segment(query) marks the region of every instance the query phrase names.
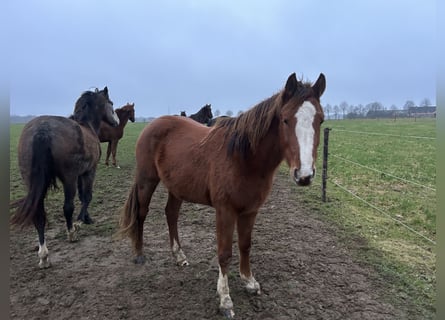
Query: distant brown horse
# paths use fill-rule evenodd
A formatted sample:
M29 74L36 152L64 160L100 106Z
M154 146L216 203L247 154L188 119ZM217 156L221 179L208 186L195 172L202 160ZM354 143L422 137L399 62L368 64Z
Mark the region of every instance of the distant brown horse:
M117 165L116 158L117 147L119 140L123 137L124 128L129 120L134 123L135 117L134 103L132 104L127 103L126 105L122 107L114 110L119 118L120 122L118 126L114 127L110 125L106 122L102 121L100 126L99 137L100 142L108 142L105 164L107 167L109 164L109 159L111 153L112 155L112 165L117 168L121 168Z
M100 144L97 135L101 120L106 121L115 127L119 124L119 120L113 109L108 93L108 88L106 87L102 90L84 92L76 102L73 115L68 118L59 116L40 116L33 119L26 124L20 136L18 148L18 162L21 174L27 189L27 195L18 203L19 207L10 222L22 226L33 224L37 230L39 239L39 248L38 255L40 259L39 266L45 268L50 266L44 234L46 219L44 202L47 191L51 186L56 187L56 177L62 182L65 198L63 208L66 223L68 239L73 242L77 237L78 223L73 224L74 200L77 188L82 206L77 220L88 224L92 222L87 209L92 198L93 184L97 165L100 155Z
M188 117L198 122L203 124L207 124L213 117L213 115L211 109L211 105L209 104L207 104L203 106L198 112L191 115ZM185 113L184 111L184 115L185 117ZM182 117L182 112L181 115Z
M152 196L160 180L168 191L168 200L165 210L169 231L171 250L178 265L188 265L187 260L179 242L177 223L180 208L183 201L208 205L216 209L217 254L220 268L217 289L220 299L220 311L230 319L233 315L233 304L230 296L227 273L232 255L232 240L235 227L237 228L240 257L240 276L249 292L260 293L260 286L253 276L250 266L251 235L257 213L270 191L274 173L284 158L290 168L290 175L297 185L306 186L310 184L315 174L315 166L321 126L324 116L319 100L325 89L325 78L322 73L314 85L298 81L295 75L291 73L283 90L267 99L235 118L220 119L212 128L203 126L184 117L165 116L158 118L143 129L136 143L136 168L134 181L120 218L120 236L130 236L136 256L135 263L143 263L145 259L143 252L143 226Z

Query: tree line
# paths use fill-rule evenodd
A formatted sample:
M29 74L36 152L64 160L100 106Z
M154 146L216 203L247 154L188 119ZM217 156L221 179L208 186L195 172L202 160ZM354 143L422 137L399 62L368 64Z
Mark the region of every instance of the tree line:
M428 98L424 98L417 106L412 100L407 100L404 105L400 108L395 105L392 105L388 108L379 102L374 102L364 105L360 104L356 105L350 105L345 101L344 101L338 105L327 104L323 107L326 119L348 119L369 118L392 117L399 117L410 116L410 112L415 108L419 108L432 107L435 111L435 107Z

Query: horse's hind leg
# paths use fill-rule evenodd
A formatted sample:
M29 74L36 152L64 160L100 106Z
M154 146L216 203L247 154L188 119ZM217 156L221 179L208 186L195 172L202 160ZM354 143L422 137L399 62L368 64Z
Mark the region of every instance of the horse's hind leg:
M168 195L168 201L165 210L169 231L170 243L172 253L178 265L185 266L189 264L186 257L181 248L178 233L177 223L180 209L182 202L183 201L177 198L172 194L170 192Z
M43 198L38 204L37 211L41 212L36 215L33 222L38 233L39 241L39 248L38 255L40 260L39 265L40 268L46 268L50 267L49 254L46 244L44 233L45 226L46 222L46 216L44 210L44 203Z
M137 218L137 227L136 234L132 238L133 247L137 257L133 260L137 264L142 264L146 261L142 251L143 245L143 229L145 220L148 213L149 207L150 202L153 194L159 182L159 179L153 179L146 182L139 182L136 187L137 192L138 210L136 220Z
M82 221L86 224L91 224L94 222L89 215L88 211L88 207L92 199L93 185L95 175L95 171L92 170L78 177L78 190L79 194L78 195L82 205L77 220Z
M64 181L64 204L63 208L66 221L67 233L67 237L70 242L77 241L78 239L77 232L80 227L76 224L74 227L73 223L74 201L75 194L76 192L76 188L75 179L70 179L74 181Z

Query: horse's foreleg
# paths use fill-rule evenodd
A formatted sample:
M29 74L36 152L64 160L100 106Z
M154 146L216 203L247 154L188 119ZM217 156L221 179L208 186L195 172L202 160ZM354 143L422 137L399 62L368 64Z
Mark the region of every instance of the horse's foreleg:
M245 283L247 291L251 293L260 294L261 292L260 286L253 276L251 271L250 262L251 235L255 221L256 216L257 212L253 212L255 213L240 215L237 221L238 243L240 255L240 277Z
M224 316L228 318L233 318L234 314L233 307L233 303L229 293L228 275L227 275L230 262L232 255L232 246L233 234L235 222L235 218L233 212L222 212L217 209L216 215L217 245L219 268L219 275L217 285L217 289L220 299L220 304L219 309Z
M170 243L172 253L178 265L183 266L189 265L186 257L181 247L178 234L177 222L182 201L170 193L168 194L168 201L165 210L169 231Z
M117 150L118 140L114 140L116 141L112 141L111 144L112 161L112 165L116 167L116 168L120 168L117 164L116 158L116 154Z
M39 249L38 253L39 261L39 268L46 268L50 267L49 254L46 244L44 233L45 226L46 222L46 216L44 210L44 203L42 199L38 205L38 212L35 217L33 222L38 233L39 243Z
M64 204L63 208L64 214L66 220L67 234L67 239L71 242L79 240L77 234L78 228L77 224L74 228L72 218L74 210L74 200L76 189L75 183L69 182L64 182Z
M91 224L94 222L89 215L88 210L88 206L92 199L93 185L95 175L95 171L91 170L83 175L78 177L78 193L79 199L82 205L77 220L85 223L86 224Z
M107 151L106 155L105 164L107 166L109 166L109 159L111 151L111 142L108 142L107 147Z

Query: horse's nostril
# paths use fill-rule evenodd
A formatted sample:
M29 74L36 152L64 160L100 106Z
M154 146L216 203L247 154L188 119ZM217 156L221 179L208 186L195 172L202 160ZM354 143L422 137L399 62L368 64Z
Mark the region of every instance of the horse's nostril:
M297 180L297 184L300 186L306 186L310 185L311 181L312 181L312 177L310 176L305 176L307 177L303 177Z
M294 178L298 186L306 186L310 185L315 175L315 170L314 170L310 173L306 175L302 176L301 171L297 169L295 169L294 172Z

